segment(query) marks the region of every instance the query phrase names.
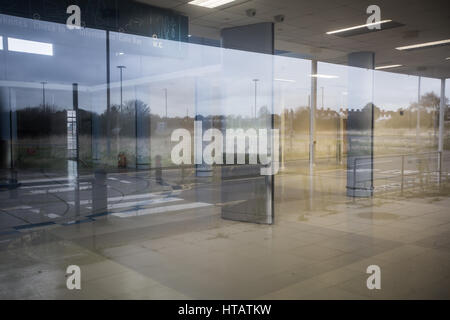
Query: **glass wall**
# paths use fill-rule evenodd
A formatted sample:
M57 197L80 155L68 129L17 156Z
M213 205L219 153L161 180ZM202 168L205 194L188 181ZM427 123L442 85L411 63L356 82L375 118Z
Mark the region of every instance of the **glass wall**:
M208 214L226 219L263 223L273 223L272 176L263 172L270 169L277 150L273 142L273 56L266 55L92 29L68 30L65 25L6 16L2 16L3 27L1 33L3 44L1 69L2 135L2 206L12 217L0 227L6 230L26 229L44 225L60 225L92 221L108 217L122 218L164 212L184 212L204 207L204 212L192 211L191 217ZM156 203L167 204L164 209L151 207ZM154 218L170 221L170 214ZM21 201L28 203L24 208Z
M314 167L318 175L330 169L337 183L318 182L310 185L308 196L313 199L312 190L345 197L346 191L345 180L353 179L349 172L366 171L364 181L358 181L366 188L404 187L406 183L403 177L406 171L415 174L413 180L433 179L437 169L438 114L440 80L318 62L316 71L312 71L315 62L305 59L268 55L86 28L71 31L64 25L2 15L1 85L2 129L2 179L6 191L2 193L2 207L17 207L18 194L28 197L26 202L41 213L34 215L26 211L12 212L12 219L1 228L21 227L38 223L60 224L114 214L119 217L154 212L135 199L164 195L168 199L157 201L183 201L184 206L171 208L178 210L206 206L222 218L263 223L273 223L273 175L262 173L280 159L282 170L312 175ZM360 112L368 127L349 126L349 115ZM354 167L348 165L350 139L356 139L351 156L362 163ZM130 199L129 206L113 204L118 199ZM132 210L137 204L145 206L141 213ZM373 160L363 162L368 153ZM269 140L262 144L264 134ZM240 141L233 133L244 137Z

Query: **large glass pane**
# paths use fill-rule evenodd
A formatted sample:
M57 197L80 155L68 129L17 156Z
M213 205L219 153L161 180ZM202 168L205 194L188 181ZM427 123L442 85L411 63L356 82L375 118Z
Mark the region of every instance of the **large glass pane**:
M5 181L15 179L15 186L10 193L2 192L2 207L18 207L18 197L25 197L28 208L19 210L2 228L16 230L45 225L64 225L99 220L116 221L118 228L126 228L128 218L147 216L147 224L168 223L174 220L185 220L210 217L271 224L273 220L272 170L278 171L278 149L278 134L273 133L273 56L91 29L67 30L65 26L47 22L34 22L21 18L13 18L23 25L22 29L11 26L2 30L2 38L29 41L23 52L15 51L9 41L2 53L2 121L11 125L5 134L5 151L3 173ZM48 54L32 52L33 48L48 50ZM7 137L10 130L13 138Z

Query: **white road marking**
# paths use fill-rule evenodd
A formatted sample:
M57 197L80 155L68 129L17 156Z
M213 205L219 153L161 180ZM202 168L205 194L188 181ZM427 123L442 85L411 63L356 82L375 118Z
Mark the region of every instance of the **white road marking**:
M50 213L45 215L48 216L46 217L53 219L60 217L60 215L56 214Z
M135 206L139 206L156 204L172 202L177 201L181 201L184 199L178 198L173 198L167 197L169 198L162 198L151 200L139 201L135 201L123 202L115 204L108 205L108 210L131 207ZM88 209L92 209L91 207L87 207Z
M21 180L18 182L23 183L30 183L47 182L66 181L67 181L71 178L65 177L59 177L61 178L56 178L38 179ZM85 176L80 176L79 179L93 177L92 175L87 175Z
M117 217L124 218L153 214L160 213L169 212L199 208L203 207L212 206L212 204L199 202L190 203L178 205L174 205L154 208L130 211L126 212L114 213L112 215Z
M40 190L30 191L30 193L35 194L44 194L48 192L51 193L67 192L71 191L75 191L75 188L73 187L66 187L68 188L63 188L44 190ZM85 190L91 189L91 186L81 186L79 189L80 191Z
M108 202L113 202L130 200L135 199L146 199L144 198L150 199L162 195L159 193L147 193L143 194L136 194L124 196L112 197L108 197ZM81 202L80 200L80 205L92 204L92 200L82 200ZM177 191L172 192L172 195L181 192L181 190ZM67 202L71 205L75 205L73 201L71 201Z
M23 186L19 188L22 189L33 189L46 188L57 187L70 186L72 185L73 187L73 184L65 183L63 184L58 184L46 185L28 186ZM80 182L80 185L85 185L90 184L87 182Z
M11 210L23 210L32 209L32 207L23 205L22 206L18 206L7 208L2 209L6 211Z
M124 180L120 180L116 178L112 177L107 178L108 180L117 181L118 181L125 184L131 184L132 182Z

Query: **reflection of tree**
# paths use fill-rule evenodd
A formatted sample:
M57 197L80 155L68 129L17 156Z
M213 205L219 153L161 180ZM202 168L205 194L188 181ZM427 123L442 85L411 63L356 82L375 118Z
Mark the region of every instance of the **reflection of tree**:
M66 124L66 112L53 105L47 105L44 109L42 105L34 107L28 107L23 109L17 110L17 119L18 137L32 137L34 138L47 136L51 134L55 134L57 135L65 133L67 129Z
M422 96L420 100L420 105L424 107L429 108L437 109L439 106L440 102L440 98L433 92L429 92Z
M438 119L437 115L438 113L440 102L440 98L433 92L429 92L421 96L420 103L411 103L407 108L401 109L398 111L386 111L380 110L380 116L384 119L377 124L378 127L395 128L415 128L417 124L417 112L420 112L420 127L426 129L435 128L437 127Z

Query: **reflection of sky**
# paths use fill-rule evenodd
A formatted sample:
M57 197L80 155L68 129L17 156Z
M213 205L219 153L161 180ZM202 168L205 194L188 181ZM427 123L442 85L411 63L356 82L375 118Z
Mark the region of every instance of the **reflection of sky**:
M255 100L255 79L257 79L256 102L258 110L264 106L270 108L273 102L275 112L280 113L283 107L291 109L308 106L311 82L311 62L307 60L239 51L115 33L110 33L110 59L111 105L120 105L120 82L118 66L127 66L123 71L123 103L136 99L141 100L151 108L152 113L163 116L165 112L165 89L167 89L167 107L169 117L199 114L207 115L214 114L253 116ZM106 108L106 32L92 29L68 30L64 25L0 15L0 36L3 36L4 48L1 52L0 80L20 82L22 87L15 91L18 108L41 105L43 99L41 82L47 82L45 96L47 104L56 105L61 108L72 108L72 83L79 83L79 107L102 113ZM417 77L374 70L374 103L384 109L393 110L406 107L417 100ZM338 76L334 79L317 78L317 107L335 110L348 107L348 82L349 68L345 66L319 62L318 73ZM6 37L53 43L55 55L47 56L5 51ZM436 79L422 78L422 94L432 91L439 95L441 82Z
M384 110L393 110L404 109L410 106L412 103L417 102L418 94L418 77L375 70L373 73L373 101L376 106ZM322 87L323 89L323 99L324 109L329 108L333 110L338 110L343 106L347 107L348 97L349 71L355 69L347 66L318 62L318 73L321 74L338 76L338 78L328 79L318 78L317 84L318 90L317 107L322 108ZM435 79L421 77L421 96L426 93L433 92L440 97L440 79ZM361 76L356 78L360 80L368 78Z

